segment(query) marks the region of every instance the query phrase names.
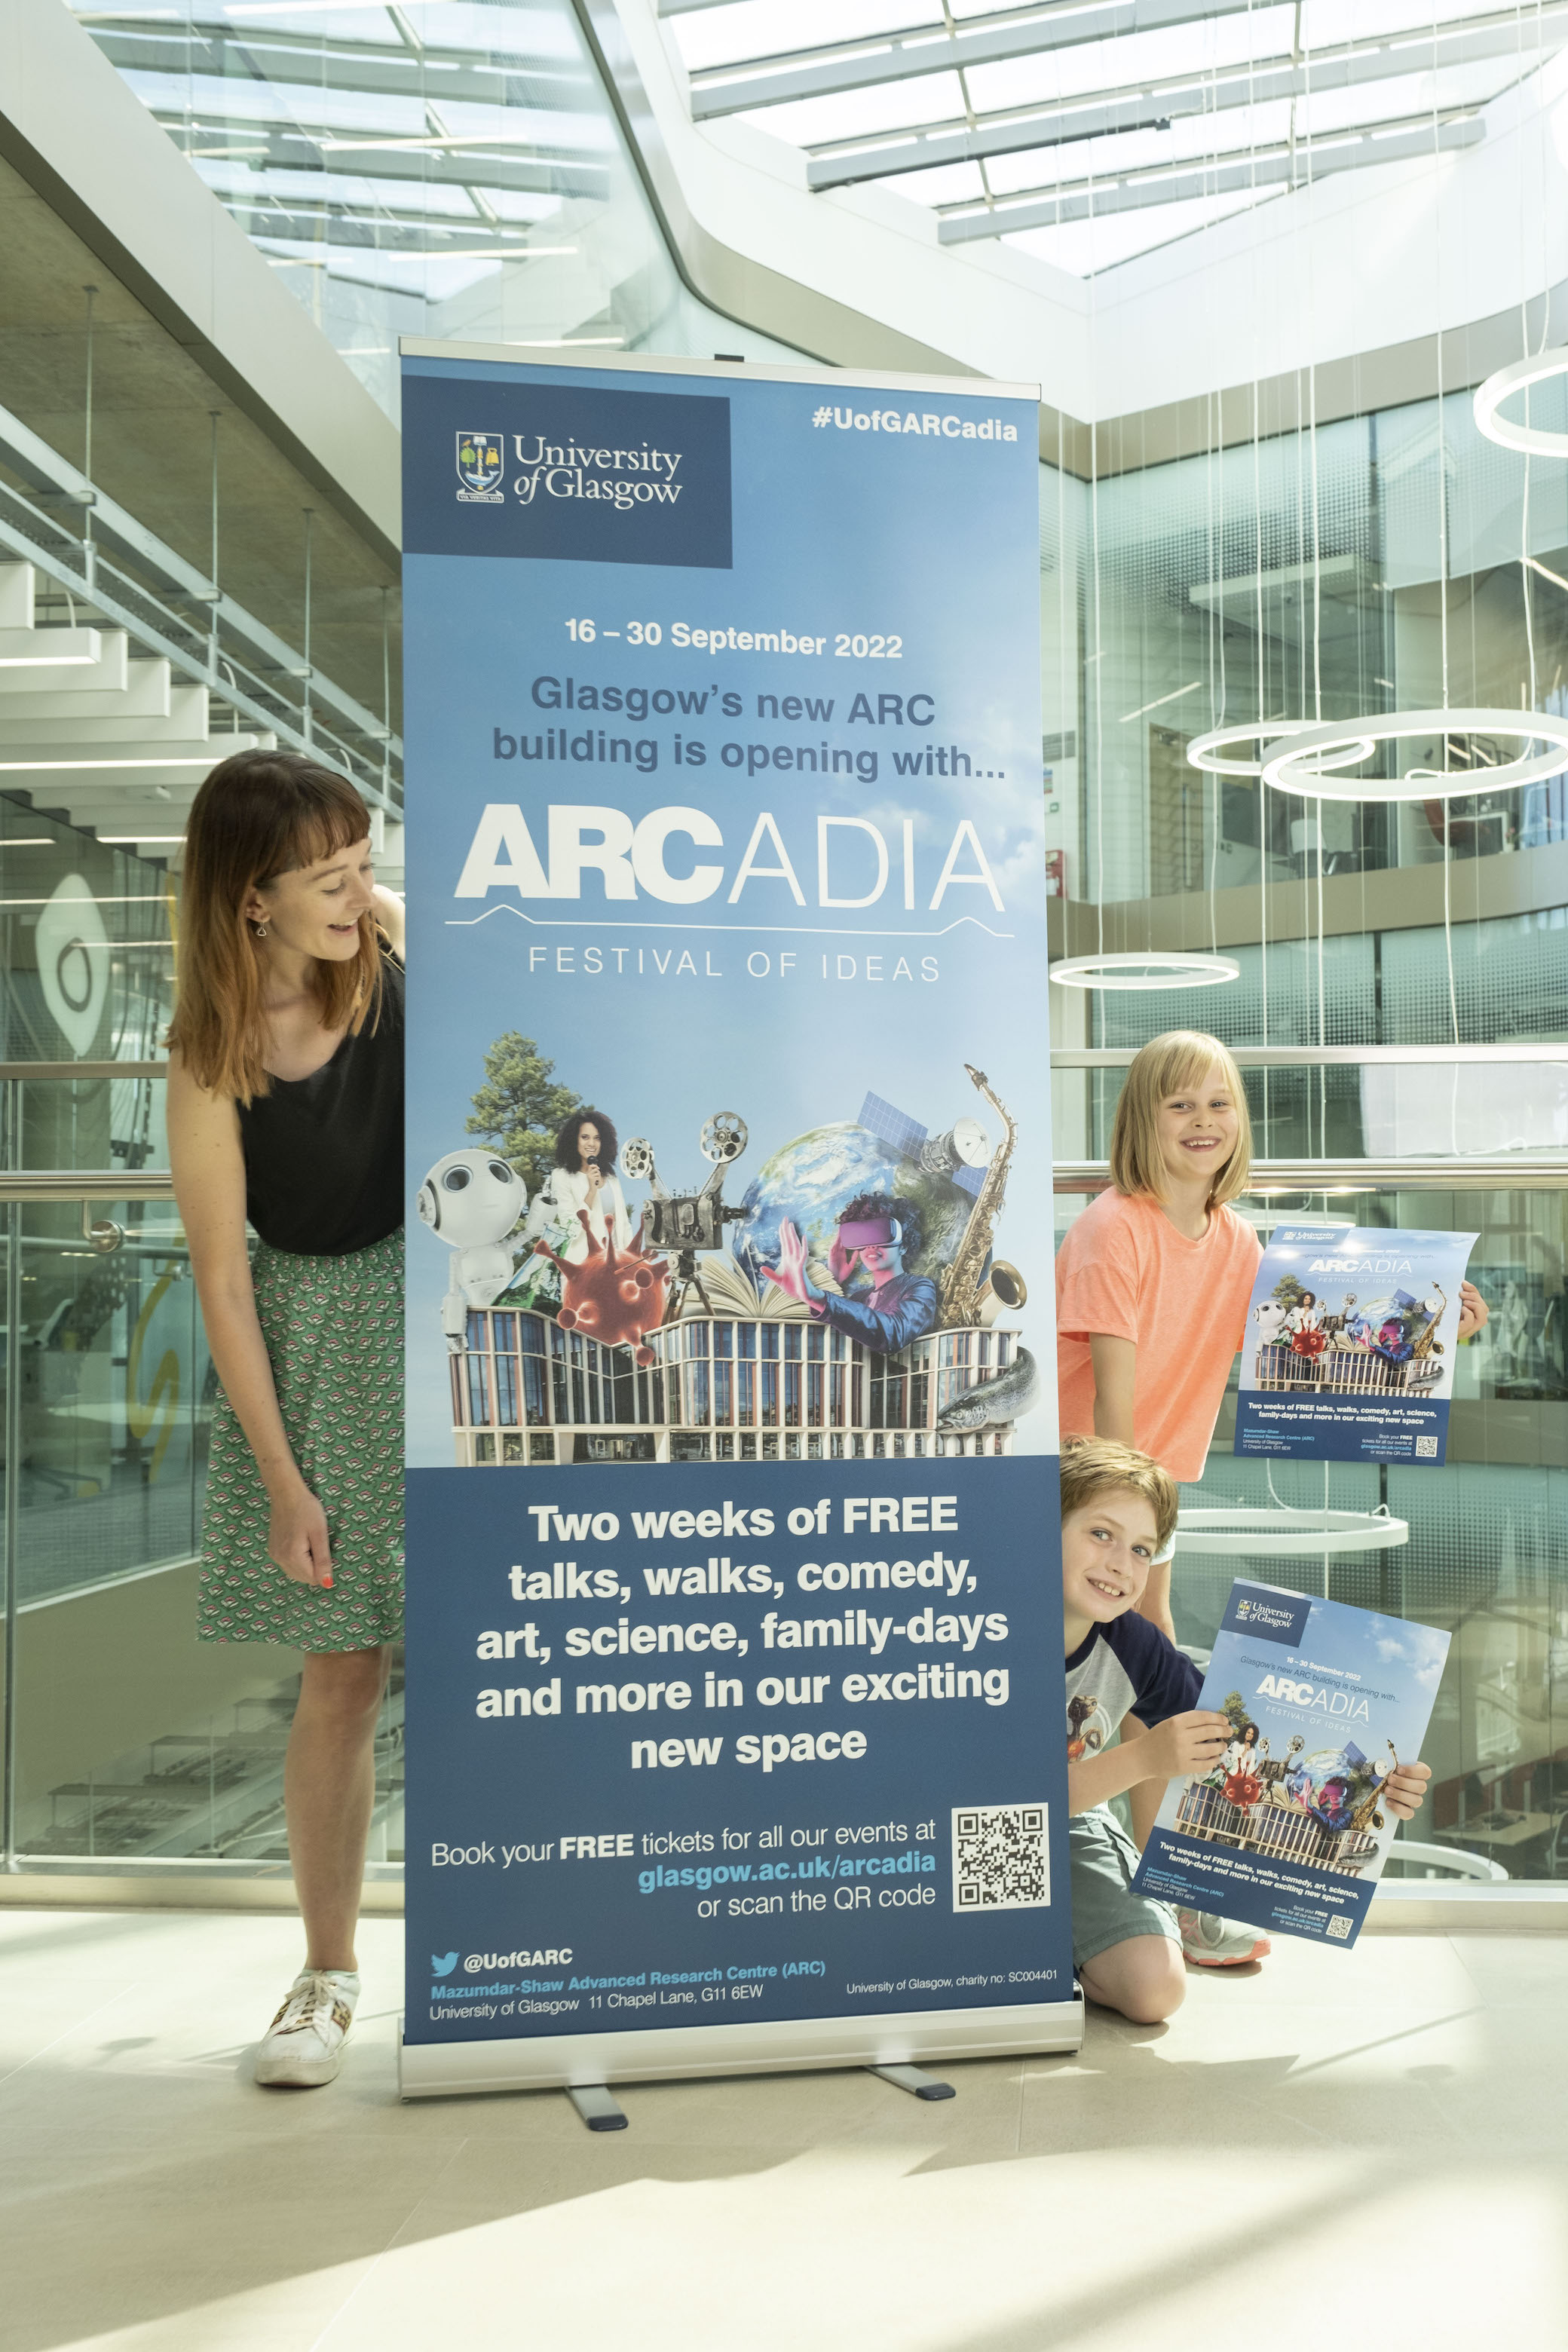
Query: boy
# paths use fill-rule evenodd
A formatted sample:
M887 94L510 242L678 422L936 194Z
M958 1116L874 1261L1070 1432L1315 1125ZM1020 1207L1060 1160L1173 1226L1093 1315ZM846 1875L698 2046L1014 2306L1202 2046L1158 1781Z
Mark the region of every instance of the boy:
M1142 2025L1162 2022L1184 1998L1184 1942L1194 1957L1230 1963L1268 1954L1268 1938L1154 1902L1130 1890L1139 1851L1108 1807L1110 1797L1141 1787L1152 1799L1169 1779L1206 1772L1221 1759L1234 1733L1226 1716L1195 1706L1203 1680L1197 1669L1156 1626L1136 1612L1152 1564L1173 1536L1177 1507L1175 1483L1152 1458L1111 1439L1093 1439L1068 1447L1061 1460L1063 1577L1068 1746L1068 1832L1075 1964L1087 1998ZM1390 1773L1384 1802L1398 1818L1409 1819L1421 1803L1431 1768L1417 1762ZM1120 1744L1105 1746L1120 1726Z

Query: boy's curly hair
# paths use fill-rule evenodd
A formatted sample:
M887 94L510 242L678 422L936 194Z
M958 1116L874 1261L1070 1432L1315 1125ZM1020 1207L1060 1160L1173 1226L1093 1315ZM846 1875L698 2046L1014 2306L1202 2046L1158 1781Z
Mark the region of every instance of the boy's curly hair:
M1063 1519L1091 1504L1098 1496L1118 1489L1131 1490L1143 1497L1154 1511L1159 1550L1164 1550L1175 1530L1179 1497L1176 1484L1159 1464L1144 1454L1112 1439L1085 1439L1064 1448L1060 1461L1061 1509Z

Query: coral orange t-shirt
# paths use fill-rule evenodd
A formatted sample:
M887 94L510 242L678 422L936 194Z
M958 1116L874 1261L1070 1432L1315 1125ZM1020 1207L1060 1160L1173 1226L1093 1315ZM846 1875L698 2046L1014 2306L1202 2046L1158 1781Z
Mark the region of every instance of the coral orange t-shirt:
M1249 1298L1261 1253L1257 1234L1228 1205L1212 1211L1204 1238L1193 1241L1180 1234L1157 1200L1107 1191L1070 1225L1056 1259L1060 1422L1063 1439L1093 1435L1095 1388L1088 1335L1095 1333L1132 1340L1138 1350L1134 1393L1134 1442L1180 1482L1200 1478L1235 1354L1242 1343Z

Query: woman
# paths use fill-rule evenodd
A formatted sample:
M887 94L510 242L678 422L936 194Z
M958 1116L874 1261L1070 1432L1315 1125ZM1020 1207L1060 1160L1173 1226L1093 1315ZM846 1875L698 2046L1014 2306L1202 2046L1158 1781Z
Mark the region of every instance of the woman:
M608 1233L619 1253L629 1248L633 1233L619 1181L613 1172L618 1148L616 1130L607 1116L586 1107L569 1116L556 1137L554 1166L522 1231L530 1239L552 1223L563 1235L558 1253L573 1265L585 1260L592 1244L602 1247ZM588 1215L586 1231L581 1219L583 1211Z
M306 1653L284 1774L289 1845L306 1935L305 1962L257 2054L258 2082L299 2086L323 2084L337 2074L359 1990L354 1937L374 1790L373 1740L393 1643L402 1631L403 976L380 943L403 950L403 905L374 882L367 810L353 785L303 755L247 751L220 763L198 791L187 828L176 1010L170 1034L168 1120L173 1175L220 1391L212 1423L198 1629L200 1639L287 1643ZM247 1218L260 1237L253 1265L247 1252Z

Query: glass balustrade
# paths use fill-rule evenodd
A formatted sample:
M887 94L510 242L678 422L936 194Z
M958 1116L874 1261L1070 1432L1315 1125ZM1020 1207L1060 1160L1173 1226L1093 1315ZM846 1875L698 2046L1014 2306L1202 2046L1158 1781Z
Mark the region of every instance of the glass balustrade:
M4 1843L9 1869L82 1870L210 1864L248 1873L287 1866L281 1771L300 1666L297 1653L267 1645L197 1643L195 1601L214 1372L167 1174L124 1169L144 1152L163 1160L163 1078L142 1066L89 1066L89 1075L0 1076L12 1143L46 1142L67 1164L1 1173L5 1312L0 1424L4 1431L6 1682ZM377 1738L373 1870L402 1863L402 1683L395 1673ZM95 1185L69 1164L86 1143L102 1171ZM14 1197L52 1177L51 1192L80 1186L74 1199ZM134 1185L139 1197L114 1197L115 1183Z

